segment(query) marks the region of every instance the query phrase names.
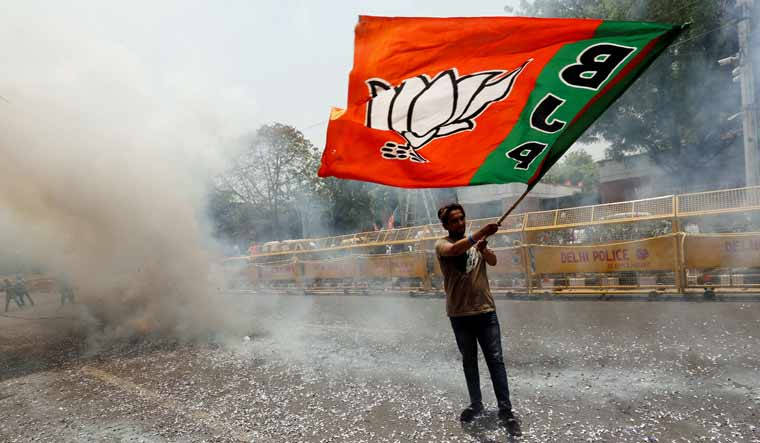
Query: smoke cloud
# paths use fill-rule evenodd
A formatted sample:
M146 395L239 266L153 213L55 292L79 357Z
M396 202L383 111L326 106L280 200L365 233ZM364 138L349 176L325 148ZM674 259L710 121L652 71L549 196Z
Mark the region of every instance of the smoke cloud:
M32 263L48 275L68 278L94 315L114 331L157 330L193 334L221 319L213 310L216 284L212 271L216 247L210 239L204 215L205 194L213 176L224 168L224 147L250 127L253 104L248 94L199 73L159 70L129 48L75 21L62 22L37 10L18 7L0 19L0 52L4 61L0 81L0 240L6 261Z

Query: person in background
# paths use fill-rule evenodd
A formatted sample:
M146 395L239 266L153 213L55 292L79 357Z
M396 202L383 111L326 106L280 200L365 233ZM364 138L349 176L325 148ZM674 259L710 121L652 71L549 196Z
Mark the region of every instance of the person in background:
M15 301L15 302L20 309L25 305L19 299L16 292L14 285L6 278L4 280L2 289L5 291L6 299L5 308L5 312L7 312L10 304L11 300Z
M14 285L16 293L17 298L21 300L22 304L25 304L24 297L25 296L28 298L31 305L34 306L35 304L29 293L26 283L22 276L17 275L15 285Z
M498 258L487 246L486 238L498 231L499 225L495 223L488 224L469 236L465 236L466 223L464 207L456 203L439 208L438 217L449 235L437 241L435 248L443 276L447 310L458 347L462 355L463 367L471 404L461 412L460 420L465 423L470 422L484 411L479 377L477 348L479 343L489 370L499 410L498 416L512 436L521 435L520 424L513 414L502 348L500 327L488 280L486 265L495 266Z
M59 290L61 298L60 297L61 307L68 301L70 304L74 304L74 291L72 287L69 282L64 279L59 279Z

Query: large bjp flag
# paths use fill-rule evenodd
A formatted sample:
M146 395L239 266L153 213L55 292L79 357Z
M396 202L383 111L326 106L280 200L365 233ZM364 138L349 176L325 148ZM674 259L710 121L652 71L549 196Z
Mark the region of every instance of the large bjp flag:
M637 22L616 22L586 19L499 18L398 18L361 16L355 32L354 68L350 74L347 109L332 109L319 175L368 181L403 187L446 187L515 182L534 185L585 130L605 110L681 32L682 26Z

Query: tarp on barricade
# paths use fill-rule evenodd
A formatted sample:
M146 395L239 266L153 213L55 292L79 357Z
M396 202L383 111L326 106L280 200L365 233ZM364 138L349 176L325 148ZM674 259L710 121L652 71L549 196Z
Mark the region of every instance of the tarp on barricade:
M339 279L352 278L356 276L359 268L359 258L355 256L348 256L330 260L312 261L303 261L303 276L308 279Z
M427 267L426 254L423 252L408 253L368 255L359 256L358 265L358 271L360 276L366 278L387 278L391 277L414 278L419 278L424 279L427 275Z
M660 271L667 270L671 271L675 269L677 253L676 245L677 233L658 237L634 241L582 246L563 246L529 245L529 252L534 273L541 274L584 273L598 273L628 271Z
M691 269L756 267L760 267L760 233L752 232L750 233L724 234L688 234L684 241L685 267Z
M393 259L390 262L390 274L392 277L415 278L425 279L427 276L427 265L425 252L414 252L412 253L405 253L392 255Z
M259 277L264 281L295 280L300 276L300 265L294 261L290 261L288 262L284 262L268 264L257 264L258 272Z
M359 276L363 278L390 278L390 264L395 255L363 255L358 257L358 264Z

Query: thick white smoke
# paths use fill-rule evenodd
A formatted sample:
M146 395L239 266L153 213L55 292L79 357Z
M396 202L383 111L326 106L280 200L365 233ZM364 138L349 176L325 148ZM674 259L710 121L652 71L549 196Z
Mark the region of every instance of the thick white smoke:
M98 306L96 314L115 327L190 331L214 318L215 285L209 280L214 248L204 222L205 194L212 177L224 167L224 146L251 126L252 102L246 93L200 74L156 69L127 45L104 37L105 33L39 13L44 9L17 7L0 18L0 240L1 248L16 259L41 266L50 276L67 275L90 306Z

